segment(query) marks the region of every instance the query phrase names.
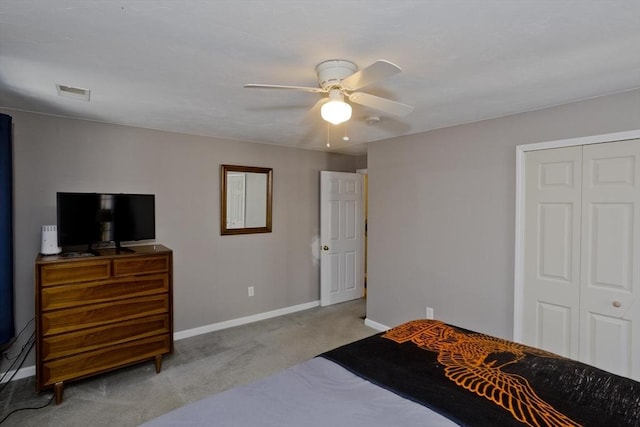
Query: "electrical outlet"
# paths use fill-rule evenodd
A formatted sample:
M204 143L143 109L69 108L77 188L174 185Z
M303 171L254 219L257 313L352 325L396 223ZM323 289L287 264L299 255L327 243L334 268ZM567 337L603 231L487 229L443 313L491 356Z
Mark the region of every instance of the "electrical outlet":
M248 289L248 296L250 297L254 296L254 286L249 286Z
M426 319L434 319L434 311L432 307L426 307Z

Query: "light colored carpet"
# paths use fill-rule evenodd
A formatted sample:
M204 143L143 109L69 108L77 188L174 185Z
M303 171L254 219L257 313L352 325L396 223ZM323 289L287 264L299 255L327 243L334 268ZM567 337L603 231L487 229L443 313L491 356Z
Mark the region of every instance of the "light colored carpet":
M21 411L10 416L1 426L7 426L86 426L97 427L135 426L171 410L214 393L266 377L336 347L375 334L376 330L364 326L365 300L361 299L327 307L320 307L263 321L176 341L174 354L164 357L161 373L156 374L153 363L149 362L65 385L64 400L59 406L53 403L44 409ZM4 390L0 407L0 420L14 408L44 405L52 395L48 390L37 396L35 390L35 378L31 377L13 382Z

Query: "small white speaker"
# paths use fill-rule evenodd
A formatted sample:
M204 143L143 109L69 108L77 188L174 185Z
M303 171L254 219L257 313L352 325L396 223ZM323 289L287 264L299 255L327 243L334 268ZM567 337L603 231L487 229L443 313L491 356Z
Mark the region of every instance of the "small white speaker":
M60 253L62 249L58 246L57 235L57 225L42 225L42 231L41 254L46 255L52 255Z

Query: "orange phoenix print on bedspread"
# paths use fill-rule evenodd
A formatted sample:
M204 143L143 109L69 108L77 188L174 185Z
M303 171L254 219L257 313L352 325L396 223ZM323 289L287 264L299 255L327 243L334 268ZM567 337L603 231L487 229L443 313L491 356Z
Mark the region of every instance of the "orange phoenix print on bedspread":
M516 343L476 333L465 334L439 321L427 320L415 320L390 330L382 336L398 343L412 342L420 348L437 353L437 360L444 366L445 376L459 386L487 399L509 411L515 419L530 426L576 426L580 425L558 411L538 396L525 378L501 370L507 365L514 364L529 354L552 358L561 358L554 354Z

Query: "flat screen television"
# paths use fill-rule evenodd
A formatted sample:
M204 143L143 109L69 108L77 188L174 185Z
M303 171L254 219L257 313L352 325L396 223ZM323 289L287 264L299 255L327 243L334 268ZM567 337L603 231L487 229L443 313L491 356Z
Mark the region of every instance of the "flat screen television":
M57 217L58 245L64 247L86 245L90 251L91 246L98 243L111 242L115 243L117 249L121 249L121 242L155 239L155 196L151 194L81 193L57 192Z

